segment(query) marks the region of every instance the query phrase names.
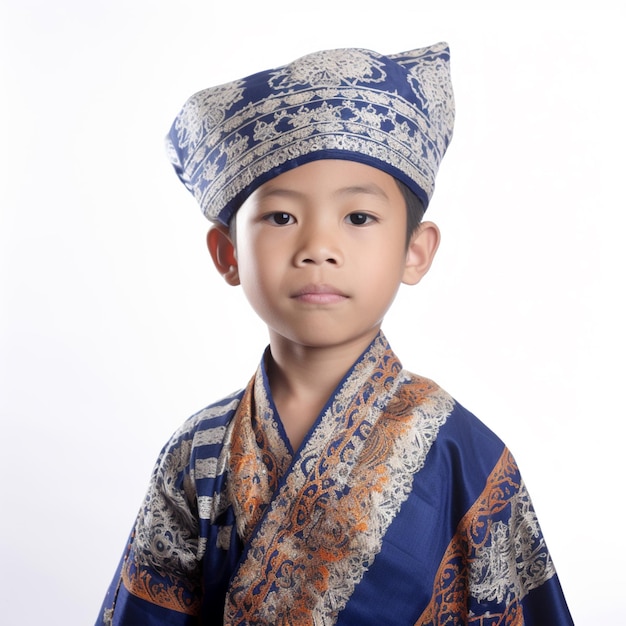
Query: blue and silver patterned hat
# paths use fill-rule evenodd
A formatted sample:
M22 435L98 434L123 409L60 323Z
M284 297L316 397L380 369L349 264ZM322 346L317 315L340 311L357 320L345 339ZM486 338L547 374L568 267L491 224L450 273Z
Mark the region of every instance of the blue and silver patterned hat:
M208 220L226 225L244 200L262 184L285 171L318 159L344 159L360 162L381 169L405 183L427 207L433 192L436 173L452 136L454 117L454 102L449 69L449 49L444 42L429 47L387 56L364 49L341 49L321 51L303 57L285 66L261 72L239 80L200 91L188 100L175 120L167 139L169 156L181 180L194 195Z

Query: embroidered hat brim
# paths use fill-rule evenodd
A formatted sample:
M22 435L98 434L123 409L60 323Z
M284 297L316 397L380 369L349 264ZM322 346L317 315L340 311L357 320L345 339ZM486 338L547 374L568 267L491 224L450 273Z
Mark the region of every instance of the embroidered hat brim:
M387 56L369 50L352 48L320 51L303 57L285 66L265 71L196 93L185 104L175 120L167 138L168 155L179 177L195 196L208 220L226 225L244 200L263 183L292 168L318 159L345 159L360 162L383 170L406 184L427 207L433 194L437 170L452 137L454 118L454 101L450 77L448 46L444 42L429 47Z

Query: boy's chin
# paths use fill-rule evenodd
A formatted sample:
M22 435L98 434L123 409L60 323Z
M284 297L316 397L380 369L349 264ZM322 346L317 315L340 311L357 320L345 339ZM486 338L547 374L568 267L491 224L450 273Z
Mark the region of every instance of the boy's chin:
M332 350L341 348L358 350L359 353L365 349L377 335L380 329L380 325L366 329L361 332L341 332L325 326L320 328L306 327L308 328L286 331L279 331L270 329L270 339L272 344L290 345L308 349Z

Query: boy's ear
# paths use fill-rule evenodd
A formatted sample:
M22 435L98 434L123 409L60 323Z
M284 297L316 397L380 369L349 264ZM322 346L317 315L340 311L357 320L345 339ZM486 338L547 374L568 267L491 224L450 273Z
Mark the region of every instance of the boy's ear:
M216 268L230 286L235 286L240 285L235 247L227 228L220 225L215 225L209 230L207 236L207 245L213 261Z
M440 232L437 226L432 222L422 222L411 238L407 251L405 269L402 280L403 284L413 285L417 284L427 272L431 265L439 245L440 239Z

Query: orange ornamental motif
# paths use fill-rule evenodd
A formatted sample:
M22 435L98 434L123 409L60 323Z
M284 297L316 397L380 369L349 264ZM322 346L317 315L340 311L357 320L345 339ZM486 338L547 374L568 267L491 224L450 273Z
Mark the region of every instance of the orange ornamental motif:
M521 599L533 588L541 584L553 575L554 571L541 536L533 532L534 513L516 464L510 452L505 448L499 460L489 477L483 492L458 525L457 530L446 551L436 575L431 602L414 626L437 626L441 624L461 624L469 626L523 626L524 622ZM539 575L534 579L524 579L517 575L524 558L524 554L503 554L502 546L497 545L497 520L500 513L508 507L526 510L527 516L512 510L511 515L521 530L537 541L532 550ZM484 574L481 555L490 550L500 552L497 558L508 563L501 563L500 600L501 612L494 612L493 606L479 614L471 611L469 595L480 596L473 587L481 576L488 577L491 573ZM489 599L493 600L497 592L492 585ZM507 544L512 544L507 535ZM480 571L478 577L473 570Z
M198 615L200 611L201 598L199 593L188 588L183 581L170 578L166 580L154 575L144 567L137 567L130 558L127 558L122 573L122 582L131 594L158 606L189 615Z
M399 363L394 357L360 364L370 372L357 371L348 379L304 446L293 467L284 477L266 477L267 467L261 463L265 453L275 460L271 450L258 451L257 446L269 443L259 429L263 421L248 412L253 406L243 402L235 418L233 441L241 442L231 450L231 472L237 472L241 465L239 459L259 464L253 471L246 467L246 474L255 477L254 481L231 478L239 491L232 491L233 501L252 503L261 492L268 499L260 504L261 516L257 513L248 517L246 535L251 537L246 555L234 577L226 601L225 624L332 624L380 548L386 529L410 491L414 474L421 465L439 427L449 413L450 405L429 412L430 418L415 408L425 403L432 404L439 388L430 381L403 373ZM272 462L272 468L284 467L283 462ZM279 485L277 493L271 494L270 485Z
M416 626L524 626L525 622L573 625L529 496L513 458L497 437L434 383L404 371L381 333L348 375L293 459L272 404L262 365L246 389L227 397L191 417L172 437L160 455L124 559L121 577L114 579L102 609L100 625L137 624L137 610L149 621L183 624L201 614L206 623L265 626L332 626L338 619L350 623L412 623ZM444 491L455 501L441 518L428 508ZM373 588L391 601L378 603ZM128 603L128 592L137 599Z
M275 420L263 387L262 376L255 376L248 385L239 406L231 443L229 467L229 500L234 507L239 535L246 544L251 534L258 523L277 488L279 480L287 470L291 462L291 455L278 433Z

